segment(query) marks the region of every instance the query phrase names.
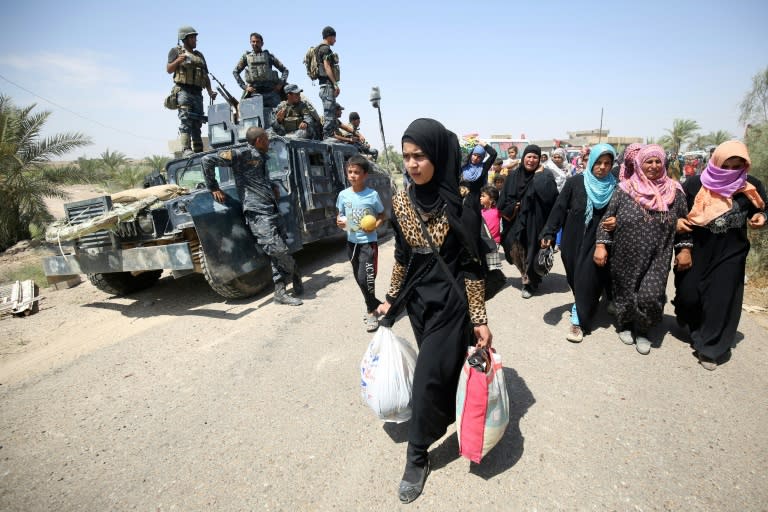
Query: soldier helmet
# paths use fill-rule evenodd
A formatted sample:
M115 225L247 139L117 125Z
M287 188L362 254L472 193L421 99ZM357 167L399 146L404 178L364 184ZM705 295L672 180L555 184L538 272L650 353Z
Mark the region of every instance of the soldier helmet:
M189 26L183 26L179 28L178 33L178 39L182 41L188 36L193 35L198 35L198 33L193 27Z

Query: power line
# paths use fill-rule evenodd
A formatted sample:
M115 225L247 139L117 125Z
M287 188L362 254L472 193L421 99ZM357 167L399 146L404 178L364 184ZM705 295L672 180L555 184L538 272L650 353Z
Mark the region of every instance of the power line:
M135 134L131 132L122 129L107 125L99 121L92 119L37 94L0 74L0 78L7 82L39 99L40 99L64 111L105 128L129 135L136 138L158 142L166 142L159 139Z

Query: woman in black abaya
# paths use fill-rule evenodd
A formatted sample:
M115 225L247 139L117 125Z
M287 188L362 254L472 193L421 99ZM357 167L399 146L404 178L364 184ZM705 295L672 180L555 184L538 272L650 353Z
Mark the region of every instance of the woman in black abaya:
M406 467L397 493L402 503L410 503L421 494L429 470L428 447L445 434L448 426L455 421L455 400L460 372L469 346L473 345L490 347L492 336L487 324L484 297L485 286L480 258L482 242L480 238L481 216L474 203L463 205L458 186L460 158L460 148L456 136L433 119L416 119L405 132L402 141L404 164L413 184L393 198L393 225L395 232L395 260L389 293L377 312L386 316L381 321L382 325L391 325L401 309L405 306L419 349L413 381ZM423 223L447 268L442 267L422 231Z
M738 141L729 141L718 146L702 174L688 178L683 186L690 211L687 218L678 222L678 230L691 233L693 244L693 263L690 269L675 274L676 297L673 301L678 322L688 326L696 353L702 367L711 371L729 359L734 338L739 323L743 298L745 267L750 244L747 234L747 225L753 228L762 228L766 222L765 206L768 201L763 184L748 173L751 162L746 146Z
M540 165L541 149L536 145L531 144L525 147L519 167L507 177L498 202L498 208L502 215L503 221L502 243L507 261L517 267L521 274L523 287L521 296L526 299L531 297L541 280L533 268L539 248L539 235L546 222L558 196L557 186L553 174Z

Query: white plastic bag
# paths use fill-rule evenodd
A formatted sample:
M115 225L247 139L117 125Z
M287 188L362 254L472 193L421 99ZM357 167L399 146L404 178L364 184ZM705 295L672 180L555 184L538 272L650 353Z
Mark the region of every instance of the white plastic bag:
M404 339L396 336L389 327L379 326L361 361L361 388L363 399L382 421L399 423L409 420L411 416L410 400L412 391L412 384L417 354L413 347Z

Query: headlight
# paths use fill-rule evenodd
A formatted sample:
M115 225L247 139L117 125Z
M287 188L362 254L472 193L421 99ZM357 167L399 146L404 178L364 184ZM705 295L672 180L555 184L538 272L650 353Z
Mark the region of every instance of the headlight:
M150 213L145 213L138 216L136 220L139 228L143 234L154 234L154 224L152 216Z

